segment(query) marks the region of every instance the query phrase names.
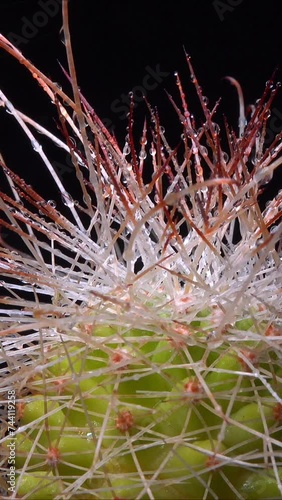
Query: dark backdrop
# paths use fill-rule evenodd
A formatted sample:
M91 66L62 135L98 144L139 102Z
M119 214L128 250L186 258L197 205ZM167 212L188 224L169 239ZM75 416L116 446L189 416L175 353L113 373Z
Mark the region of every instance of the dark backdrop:
M183 48L191 55L197 77L212 106L221 95L222 99L218 114L225 114L232 126L237 127L238 105L235 89L223 79L228 74L239 80L243 89L246 104L253 104L262 94L265 84L277 66L277 80L281 80L282 44L281 38L282 3L278 0L270 0L261 3L256 0L195 0L177 1L145 0L141 2L108 0L97 2L93 0L70 0L70 26L79 84L82 91L100 116L122 142L126 132L127 93L133 89L136 102L136 124L142 126L145 108L140 96L144 89L151 104L158 107L161 119L173 146L180 140L177 119L167 98L165 89L178 99L174 70L178 71L183 82L190 108L197 113L197 98L191 84ZM66 58L60 32L61 24L61 0L0 0L0 31L16 44L25 55L50 77L67 89L67 84L56 60L66 64ZM25 69L8 55L0 52L0 86L17 107L53 130L56 111ZM27 140L8 114L1 110L1 123L0 148L9 166L24 174L35 187L48 187L51 197L57 196L49 178ZM274 103L273 126L276 132L282 128L282 89ZM67 160L60 150L49 148L50 160L62 166ZM276 176L275 188L282 177ZM273 134L270 123L269 136Z

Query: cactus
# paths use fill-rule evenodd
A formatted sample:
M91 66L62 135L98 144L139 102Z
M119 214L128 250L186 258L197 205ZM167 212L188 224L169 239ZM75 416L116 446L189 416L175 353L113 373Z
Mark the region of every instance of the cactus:
M274 499L282 496L282 405L281 318L282 304L281 233L282 191L278 192L264 209L259 202L259 196L281 163L281 134L267 148L264 139L270 108L278 86L270 79L247 121L241 108L238 134L227 125L223 133L215 121L218 104L210 110L187 54L187 64L203 113L197 120L190 114L179 74L175 74L180 104L169 96L182 130L179 144L171 146L157 112L147 103L151 124L145 123L139 145L134 138L133 100L131 104L128 131L122 150L78 89L69 35L67 2L63 2L64 33L69 69L63 72L72 85L73 99L29 62L5 37L0 36L0 46L24 64L58 109L59 138L16 109L1 91L1 103L24 130L58 188L63 201L46 200L1 160L1 166L12 192L1 192L1 226L21 237L25 251L12 248L2 240L0 267L6 295L2 295L1 342L3 361L1 367L1 466L6 476L3 493L8 497L34 500L59 499ZM37 140L39 131L71 155L82 200L74 201ZM222 149L225 140L229 154ZM76 145L69 135L76 135ZM238 89L240 84L229 78Z

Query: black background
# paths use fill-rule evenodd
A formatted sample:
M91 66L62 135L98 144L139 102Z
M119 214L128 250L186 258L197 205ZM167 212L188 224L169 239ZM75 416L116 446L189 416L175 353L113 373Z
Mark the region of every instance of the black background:
M231 125L236 129L238 116L238 103L235 89L223 78L229 74L239 81L243 89L246 105L254 103L262 94L265 84L277 66L276 80L282 79L282 32L281 28L282 6L280 1L270 0L260 3L256 0L193 0L166 2L157 0L137 2L106 0L102 2L69 0L70 26L78 79L81 90L99 115L115 133L122 147L127 125L124 112L117 110L123 98L132 89L143 86L149 67L153 69L159 68L165 75L155 88L146 92L151 105L158 106L160 117L172 146L177 144L180 132L178 120L166 95L165 89L178 100L174 71L179 71L191 111L197 113L197 98L190 79L183 48L191 55L197 77L212 107L218 98L222 97L218 115L226 115ZM51 78L69 91L68 85L59 67L57 60L66 66L65 48L61 40L60 29L62 25L60 0L1 0L0 5L0 31L18 44L22 53ZM2 51L0 55L0 86L14 105L58 134L54 121L56 110L25 68ZM0 108L1 125L0 148L9 166L21 174L37 188L44 189L47 185L51 197L57 197L56 189L51 183L49 175L29 143L10 115ZM282 89L274 103L276 132L282 125ZM63 164L67 159L61 151L46 145L51 161ZM142 126L146 108L143 102L137 102L135 116L136 129ZM48 10L48 5L54 13L39 17L44 5ZM275 175L275 189L281 180L281 175Z

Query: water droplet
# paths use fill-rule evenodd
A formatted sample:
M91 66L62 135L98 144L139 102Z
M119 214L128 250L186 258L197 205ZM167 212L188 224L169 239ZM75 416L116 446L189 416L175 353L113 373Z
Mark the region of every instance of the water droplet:
M207 156L208 155L208 151L206 147L205 146L201 146L200 148L200 152L203 156Z
M61 85L57 82L53 82L59 90L62 90L62 85Z
M266 81L265 86L267 87L268 86L270 88L274 87L273 86L273 84L271 80L267 80L269 81Z
M214 122L212 122L213 128L215 133L218 134L220 133L220 128L218 124Z
M124 148L123 149L123 155L125 156L129 154L130 152L130 148L128 144L125 144Z
M69 136L70 141L71 141L74 146L75 148L76 146L76 140L71 136Z
M143 159L142 160L146 158L147 156L147 155L146 151L142 151L144 150L140 151L139 155L139 159Z
M247 121L245 117L240 118L242 117L240 117L238 120L238 126L243 128L244 129L247 125Z
M69 193L62 193L61 198L62 198L62 202L63 202L65 206L72 207L74 206L74 201L72 197Z
M56 202L53 200L48 200L47 203L50 207L55 208L56 206Z
M140 142L141 145L146 145L147 143L147 139L143 137L141 137Z
M42 151L42 146L37 142L39 141L33 140L32 139L31 144L32 146L34 151L38 152Z
M63 28L61 28L60 33L60 40L65 46L65 37Z
M225 152L223 152L222 155L222 157L225 163L227 163L229 160L229 155Z
M274 148L270 151L270 155L273 157L277 156L278 153L280 148Z
M202 100L206 106L207 104L208 106L209 101L208 97L204 96L202 96Z

